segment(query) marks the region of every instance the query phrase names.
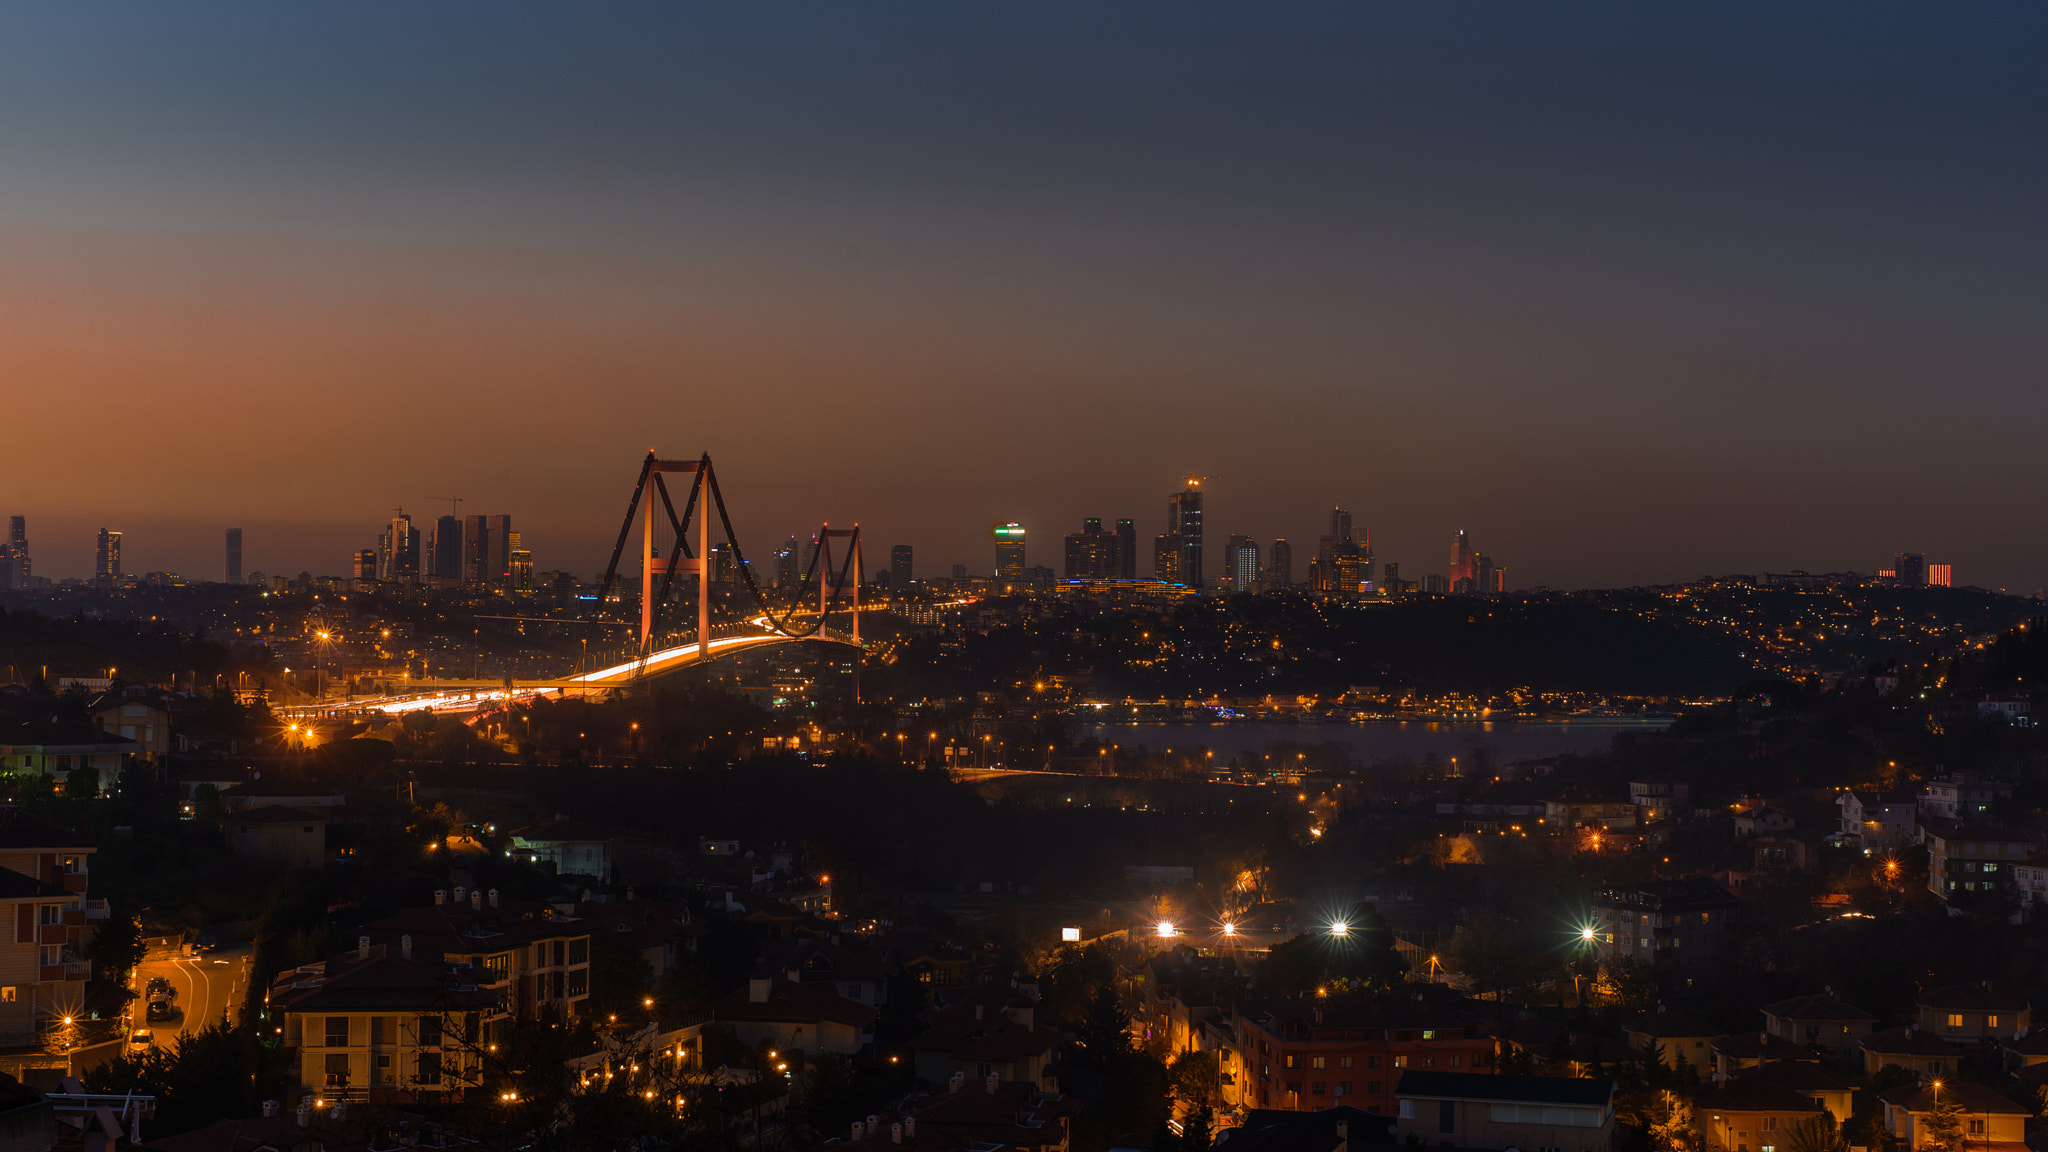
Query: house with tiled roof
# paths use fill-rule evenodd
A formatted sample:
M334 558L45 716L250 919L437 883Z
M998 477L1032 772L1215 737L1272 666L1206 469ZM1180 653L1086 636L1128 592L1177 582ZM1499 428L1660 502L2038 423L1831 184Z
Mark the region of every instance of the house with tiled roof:
M0 727L0 772L17 775L46 777L64 786L74 770L90 768L97 772L99 790L108 791L117 783L124 765L141 756L145 748L140 742L101 730L95 723L84 721L60 721L53 719Z
M876 1008L846 997L830 982L791 980L786 972L761 965L743 988L722 999L714 1009L714 1019L731 1027L741 1043L751 1046L765 1040L780 1048L798 1050L811 1055L857 1053L872 1042Z
M1958 1120L1965 1147L1974 1152L2029 1152L2025 1137L2025 1123L2031 1112L1987 1087L1955 1079L1945 1079L1898 1087L1881 1095L1886 1131L1905 1148L1923 1147L1926 1139L1924 1125L1938 1103L1945 1100L1962 1108Z
M613 879L613 835L609 828L557 816L553 821L512 830L510 834L513 856L531 863L552 865L558 874L595 877L600 884L611 884Z
M1867 1073L1875 1073L1888 1066L1896 1066L1925 1078L1940 1077L1956 1071L1958 1056L1957 1047L1938 1036L1912 1025L1875 1031L1857 1041L1862 1058L1862 1066Z
M1827 1109L1813 1096L1755 1077L1743 1077L1710 1086L1695 1102L1694 1124L1706 1137L1707 1147L1728 1152L1749 1152L1785 1144L1792 1129L1800 1123L1829 1114Z
M267 779L259 774L256 778L220 791L220 797L227 810L238 811L260 807L281 806L305 810L329 822L339 821L346 804L346 796L340 792L273 775Z
M847 1132L826 1142L837 1152L1068 1152L1072 1117L1081 1109L1075 1097L1047 1091L1032 1083L1002 1081L994 1076L975 1081L957 1074L943 1088L910 1094L884 1113L873 1114L852 1122Z
M267 805L233 812L223 819L221 827L229 849L237 857L291 869L316 869L326 864L325 820L304 810L274 805Z
M1787 1061L1764 1064L1741 1072L1732 1080L1723 1083L1746 1083L1763 1084L1809 1097L1827 1111L1838 1123L1848 1121L1853 1114L1856 1083L1817 1061Z
M457 1094L480 1083L484 1052L508 1017L501 994L478 986L480 971L415 951L409 940L392 949L362 938L354 951L277 974L266 993L266 1009L281 1020L283 1045L294 1050L298 1090L329 1100L392 1102Z
M300 1106L286 1110L279 1101L264 1101L260 1116L217 1120L199 1129L146 1141L135 1146L145 1152L369 1152L408 1147L455 1149L475 1147L474 1142L438 1121L419 1115L380 1108L353 1108L344 1100L316 1105L314 1097L306 1097Z
M990 981L920 1014L928 1029L908 1042L917 1078L926 1082L945 1083L957 1072L975 1080L995 1076L1003 1080L1045 1085L1060 1041L1059 1032L1038 1023L1038 1003L1034 998L1002 981Z
M106 901L88 898L89 863L97 848L79 834L36 819L14 805L0 806L0 1044L32 1044L80 1005L93 969L85 951L98 925L110 915Z
M1643 1053L1653 1042L1661 1049L1665 1063L1674 1070L1688 1064L1704 1075L1713 1070L1713 1044L1727 1035L1726 1030L1704 1022L1688 1013L1668 1011L1660 1004L1656 1011L1636 1016L1624 1024L1623 1038L1631 1049Z
M1744 1032L1730 1035L1714 1042L1715 1070L1721 1078L1731 1078L1744 1069L1768 1062L1793 1061L1817 1061L1821 1056L1814 1050L1766 1032Z
M594 939L598 933L611 933L613 939L638 953L657 976L673 971L681 954L695 950L695 940L706 926L696 922L687 904L638 898L629 887L626 898L584 899L555 906L586 924Z
M842 944L835 933L831 936L765 941L761 948L761 958L766 965L785 974L788 979L810 985L829 986L847 999L874 1007L887 1003L889 971L884 964L859 950Z
M1987 983L1953 985L1924 991L1916 998L1917 1022L1921 1029L1958 1044L1971 1044L1984 1037L1996 1040L2022 1034L2031 1027L2031 1011L2027 1001L1991 989Z
M1604 1152L1613 1144L1615 1082L1606 1079L1462 1073L1427 1070L1404 1071L1396 1088L1398 1139L1404 1143L1445 1145L1465 1149L1554 1148Z
M1844 1056L1854 1051L1857 1041L1870 1033L1876 1023L1876 1017L1867 1011L1838 1001L1829 993L1788 998L1764 1006L1765 1030L1772 1035L1803 1045L1822 1047Z

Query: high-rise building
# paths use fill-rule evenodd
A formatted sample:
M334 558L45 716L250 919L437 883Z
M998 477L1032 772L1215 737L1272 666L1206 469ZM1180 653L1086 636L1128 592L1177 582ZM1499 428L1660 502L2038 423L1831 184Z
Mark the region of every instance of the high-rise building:
M463 546L461 575L464 582L485 582L488 578L489 550L489 517L484 515L471 515L464 518Z
M914 580L913 547L907 544L893 545L890 552L890 585L893 590L900 591L908 589Z
M1135 580L1138 560L1137 537L1133 518L1119 518L1115 524L1115 534L1117 541L1118 563L1118 578L1126 580Z
M239 585L242 581L243 533L241 528L228 528L226 532L226 558L225 569L226 583Z
M1266 567L1263 581L1269 587L1286 587L1292 585L1291 546L1285 538L1276 538L1269 547Z
M1451 570L1448 579L1454 590L1460 580L1476 580L1476 568L1473 551L1466 530L1460 529L1456 536Z
M1188 554L1184 539L1178 534L1168 533L1155 536L1153 567L1154 579L1173 584L1186 584L1184 567Z
M1442 595L1448 594L1451 589L1451 583L1443 574L1431 573L1425 575L1421 582L1421 589L1425 594Z
M1064 539L1064 577L1070 580L1103 580L1120 578L1122 566L1117 535L1104 531L1101 517L1085 518L1082 532L1067 534Z
M1901 586L1912 587L1924 587L1927 583L1926 563L1924 554L1902 552L1895 555L1895 568L1897 581Z
M1483 554L1474 557L1473 593L1481 595L1491 594L1495 589L1495 565L1491 558Z
M1198 588L1203 585L1203 498L1199 479L1189 478L1185 490L1170 495L1167 519L1167 535L1178 536L1184 554L1180 563L1181 579L1175 582Z
M25 516L12 514L9 519L8 535L4 548L0 548L0 589L27 591L33 587L32 569L25 527Z
M710 582L721 585L734 583L739 579L733 552L729 544L724 541L711 546Z
M1952 587L1952 565L1945 563L1936 563L1927 565L1927 585L1934 587Z
M511 565L511 552L518 546L510 515L494 515L486 518L487 524L486 554L487 558L485 581L494 584L502 584L509 578Z
M98 581L111 583L119 581L122 575L121 546L122 533L103 528L98 532L95 565L95 576Z
M797 539L791 535L783 547L778 549L773 554L774 568L774 585L780 589L787 589L795 587L802 575L798 567L800 553Z
M995 578L1002 581L1021 581L1026 567L1026 529L1019 523L1012 522L994 526L992 532L995 544Z
M1355 539L1352 514L1341 507L1334 507L1330 516L1330 536L1338 542Z
M511 588L516 591L526 592L533 589L534 570L531 551L515 547L512 551L510 560L511 570L509 579Z
M957 563L951 566L952 579L957 581L969 579L967 565Z
M401 513L390 521L379 542L379 578L398 583L417 583L421 574L420 533L413 525L409 515Z
M1252 536L1240 534L1232 534L1227 537L1223 560L1223 575L1231 590L1241 592L1254 590L1261 578L1259 548Z
M462 582L464 570L463 565L464 542L463 521L456 515L443 515L437 519L429 552L430 564L429 572L441 586L450 586Z
M354 554L352 564L352 575L355 580L375 580L379 578L379 560L378 551L371 549L363 549Z

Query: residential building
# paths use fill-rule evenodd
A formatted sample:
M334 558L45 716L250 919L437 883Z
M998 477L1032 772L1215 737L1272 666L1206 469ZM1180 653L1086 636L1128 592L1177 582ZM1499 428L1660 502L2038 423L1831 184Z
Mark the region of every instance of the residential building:
M829 1053L852 1055L872 1043L876 1008L844 996L832 982L791 980L786 972L762 969L749 978L748 985L719 1002L713 1011L715 1020L729 1026L742 1044L752 1046L766 1040L778 1048L801 1051L813 1056Z
M1915 798L1908 796L1889 797L1875 792L1845 791L1837 796L1836 803L1840 812L1839 834L1847 842L1871 851L1892 851L1913 843L1917 836L1919 807Z
M1968 1045L1983 1039L1997 1040L2022 1034L2031 1026L2031 1011L2028 1001L1992 990L1986 982L1955 985L1923 991L1916 999L1917 1024L1923 1030L1954 1043Z
M1922 838L1928 852L1928 888L1946 903L1969 902L1972 893L2014 893L2016 880L2015 869L2030 856L2030 846L2024 839L1982 824L1967 823L1952 827L1924 829Z
M434 906L407 909L363 927L374 943L397 946L402 953L410 941L413 955L474 969L470 980L481 990L497 996L506 1014L532 1020L550 1015L563 1021L581 1015L589 993L590 925L543 904L501 899L495 889L487 893L456 887L452 894L436 890Z
M1543 824L1556 831L1584 825L1606 828L1632 826L1638 821L1639 809L1635 803L1567 795L1544 800Z
M2039 909L2048 905L2048 857L2034 855L2013 867L2014 887L2023 917L2031 921L2040 914Z
M1774 1152L1778 1146L1788 1144L1793 1127L1828 1113L1815 1096L1750 1076L1714 1085L1696 1101L1694 1116L1695 1126L1706 1136L1706 1147L1717 1152Z
M997 581L1014 583L1023 580L1026 563L1026 529L1020 524L1012 522L996 525L991 529L995 545L995 565L994 576Z
M1653 1042L1661 1050L1663 1063L1675 1070L1688 1065L1703 1076L1710 1075L1714 1064L1712 1045L1726 1036L1725 1030L1704 1022L1686 1013L1668 1011L1660 1004L1656 1011L1640 1015L1625 1023L1623 1034L1628 1046L1638 1052L1645 1052Z
M1794 1092L1806 1097L1825 1111L1839 1124L1853 1117L1857 1082L1838 1072L1831 1065L1811 1060L1770 1062L1741 1072L1733 1079L1722 1082L1759 1084Z
M326 1100L393 1102L400 1091L431 1098L452 1097L481 1084L485 1056L507 1017L503 996L478 984L483 975L466 966L416 952L407 939L394 948L362 938L356 950L277 974L266 993L267 1010L280 1019L284 1046L295 1050L298 1088Z
M1638 810L1638 822L1644 824L1677 817L1689 804L1689 784L1667 775L1656 774L1645 776L1629 781L1630 800Z
M143 744L102 730L95 723L78 721L38 721L0 729L0 772L52 778L68 788L72 772L90 768L97 774L96 789L101 792L109 790L118 782L123 767L144 754Z
M1076 1097L1046 1091L1033 1082L1003 1080L995 1076L974 1080L957 1073L945 1082L945 1090L920 1091L905 1098L888 1115L873 1115L851 1122L850 1131L829 1142L834 1152L951 1152L962 1149L1008 1152L1068 1152L1071 1121L1082 1105Z
M557 874L595 877L600 884L610 884L613 878L613 836L608 830L589 824L568 820L558 815L554 821L514 830L510 833L512 854L534 864L551 864Z
M1501 1076L1413 1069L1402 1074L1398 1087L1398 1140L1417 1146L1436 1144L1465 1149L1556 1149L1562 1152L1606 1152L1613 1144L1615 1082L1604 1079L1527 1076Z
M1004 981L987 981L961 996L921 1014L930 1027L908 1042L917 1079L935 1083L947 1082L954 1074L962 1074L971 1082L981 1082L993 1074L1003 1080L1046 1085L1051 1077L1052 1062L1059 1045L1059 1032L1036 1023L1037 1000Z
M1250 1107L1309 1112L1343 1102L1383 1115L1392 1114L1397 1081L1409 1069L1461 1072L1491 1072L1495 1043L1485 1027L1453 1010L1401 997L1354 996L1237 1004L1235 1010Z
M106 901L88 899L89 860L96 850L88 839L32 818L13 806L0 807L0 923L13 925L0 945L0 1045L32 1044L82 1004L92 965L84 956L97 924L108 916Z
M1713 1045L1716 1077L1722 1079L1732 1078L1745 1070L1768 1064L1819 1060L1820 1056L1815 1050L1766 1032L1743 1032L1724 1037Z
M129 754L142 763L159 768L165 765L172 745L172 715L169 706L173 701L164 694L139 686L128 686L119 692L103 694L88 707L101 733L116 735L137 745ZM111 786L115 780L103 780L104 785Z
M1873 1074L1888 1066L1896 1066L1923 1078L1936 1078L1955 1072L1959 1053L1957 1047L1924 1029L1910 1026L1875 1031L1857 1041L1864 1071Z
M1999 798L2012 796L2013 784L2005 781L1989 781L1972 771L1957 771L1928 781L1923 787L1919 802L1922 812L1931 819L1979 822L1990 816L1992 804Z
M1250 591L1255 589L1261 578L1259 548L1252 536L1240 534L1233 534L1227 537L1223 560L1223 575L1232 591Z
M346 804L346 797L344 793L274 776L265 779L259 777L220 791L222 803L231 810L237 810L274 805L303 810L331 823L339 822Z
M1791 832L1795 826L1794 817L1788 812L1775 806L1761 805L1738 811L1733 818L1733 832L1736 839L1744 840L1761 835L1781 835Z
M326 821L301 809L270 805L233 812L221 822L229 851L239 858L291 869L317 869L326 863Z
M1155 579L1170 584L1188 584L1185 568L1187 557L1185 542L1179 535L1170 533L1156 536L1154 541L1153 560L1153 574Z
M1592 903L1595 922L1591 944L1602 961L1625 957L1673 967L1681 973L1706 967L1712 950L1725 932L1727 920L1737 901L1726 890L1710 882L1698 880L1669 880L1603 889L1595 893Z
M1765 1030L1772 1035L1806 1046L1817 1046L1847 1057L1856 1049L1859 1041L1870 1034L1876 1022L1876 1016L1859 1008L1838 1001L1828 994L1795 997L1765 1005L1762 1010L1765 1020Z
M1885 1130L1906 1151L1933 1146L1923 1125L1942 1100L1958 1106L1963 1148L1992 1152L2027 1152L2026 1122L2032 1111L2017 1104L1987 1087L1952 1078L1898 1087L1882 1094Z
M1101 518L1085 518L1081 532L1068 534L1064 539L1064 578L1070 580L1101 580L1118 578L1122 566L1117 535L1103 531Z

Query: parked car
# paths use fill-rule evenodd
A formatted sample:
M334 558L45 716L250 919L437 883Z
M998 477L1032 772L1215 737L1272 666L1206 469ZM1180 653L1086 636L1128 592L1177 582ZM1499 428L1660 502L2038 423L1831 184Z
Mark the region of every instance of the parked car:
M140 1028L133 1031L129 1038L128 1046L131 1051L139 1052L155 1047L155 1042L153 1030L146 1028Z

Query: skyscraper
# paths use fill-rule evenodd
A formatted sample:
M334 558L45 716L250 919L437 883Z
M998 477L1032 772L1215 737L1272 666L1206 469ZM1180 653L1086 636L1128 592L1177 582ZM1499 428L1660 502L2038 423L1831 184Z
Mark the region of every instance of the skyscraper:
M1473 594L1486 595L1495 591L1495 583L1496 569L1491 557L1479 553L1474 559Z
M1119 518L1115 525L1115 535L1117 539L1118 565L1118 578L1126 580L1135 580L1138 560L1137 538L1134 522L1132 518Z
M463 582L483 582L487 580L488 562L488 522L490 518L484 515L471 515L464 518L462 565L460 571Z
M379 564L378 551L370 549L363 549L354 554L352 561L352 575L356 580L378 580Z
M1186 489L1170 496L1167 520L1167 535L1178 536L1184 554L1180 564L1181 578L1178 582L1197 588L1203 586L1203 499L1198 478L1189 478Z
M494 584L502 584L509 578L511 567L511 552L518 546L511 525L511 517L507 515L494 515L486 518L487 526L485 581Z
M1026 561L1026 529L1018 522L995 525L992 530L995 544L995 579L1006 581L1018 581L1023 578Z
M32 570L25 528L25 516L15 515L9 517L9 531L5 547L0 550L0 589L27 591L32 587Z
M907 590L913 581L913 547L907 544L899 544L892 547L890 553L890 588L895 591Z
M241 528L228 528L226 532L226 562L225 566L226 582L230 584L241 584L243 571L242 554L243 533Z
M1459 581L1476 581L1476 568L1474 554L1466 531L1461 529L1457 532L1451 569L1448 578L1453 590L1457 591Z
M1179 534L1168 533L1155 536L1153 564L1154 576L1159 581L1175 584L1186 584L1184 566L1187 556L1185 541Z
M800 553L796 537L790 536L784 546L773 552L774 570L774 584L776 588L786 589L794 587L802 575L798 566Z
M1259 550L1254 538L1248 535L1234 534L1227 537L1223 561L1223 575L1232 591L1244 592L1253 590L1261 578Z
M95 576L98 581L109 583L118 582L122 574L121 549L121 532L103 528L98 532L95 566Z
M411 516L401 513L392 519L379 541L379 576L384 580L408 584L418 582L420 574L420 540L418 530L412 526Z
M1291 554L1291 546L1285 538L1276 538L1269 547L1264 582L1268 587L1285 587L1292 585Z
M1117 536L1104 531L1101 518L1086 518L1081 532L1068 534L1064 539L1064 577L1070 580L1102 580L1120 578L1121 566Z
M463 521L456 515L442 515L436 521L430 553L430 572L438 586L448 587L461 583L463 576Z
M1927 582L1929 587L1952 587L1952 565L1944 563L1927 564Z

